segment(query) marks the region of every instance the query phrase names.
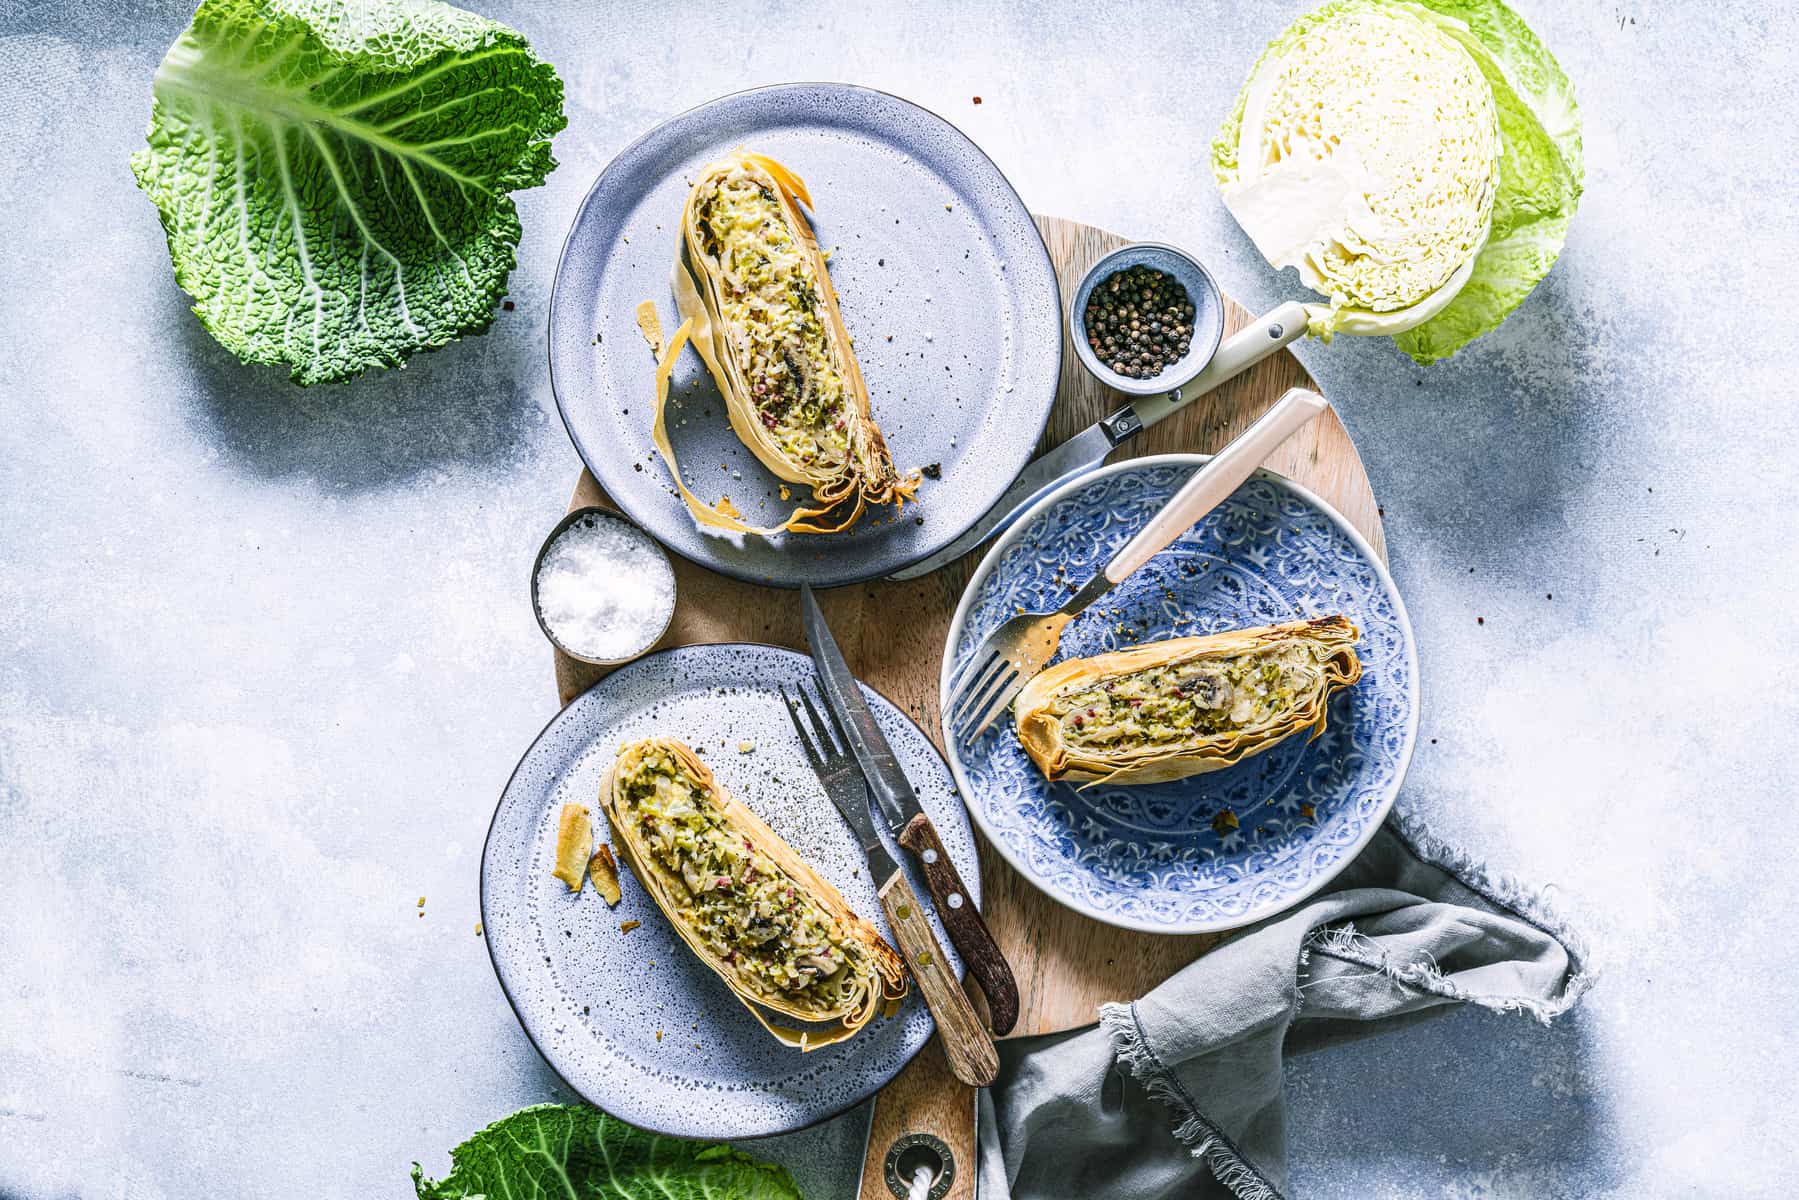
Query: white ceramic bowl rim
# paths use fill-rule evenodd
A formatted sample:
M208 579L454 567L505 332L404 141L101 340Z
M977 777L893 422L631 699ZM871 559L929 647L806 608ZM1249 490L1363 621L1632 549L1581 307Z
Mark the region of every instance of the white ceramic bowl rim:
M530 597L533 614L541 631L554 648L575 661L598 666L621 666L644 656L659 644L671 625L679 600L672 562L662 543L625 514L601 505L586 505L570 511L557 523L543 541L533 563L530 581ZM616 522L639 536L656 551L669 573L671 587L667 611L654 635L627 655L614 659L596 658L577 652L558 638L544 617L539 600L539 579L544 560L552 546L578 521L589 517L599 517Z
M1154 395L1178 389L1196 377L1216 355L1223 338L1224 308L1222 293L1211 273L1195 256L1169 243L1145 241L1128 243L1107 253L1089 267L1075 287L1068 313L1069 336L1078 360L1103 385L1130 395ZM1086 339L1085 306L1095 287L1113 274L1141 265L1168 274L1184 289L1195 309L1189 352L1168 365L1161 374L1141 380L1112 371L1089 346Z

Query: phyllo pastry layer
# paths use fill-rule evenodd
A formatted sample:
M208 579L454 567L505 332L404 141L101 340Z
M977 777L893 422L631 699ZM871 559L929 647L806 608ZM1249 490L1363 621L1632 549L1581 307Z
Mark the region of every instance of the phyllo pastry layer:
M800 205L812 203L801 179L767 156L738 151L699 171L682 215L683 254L674 269L674 287L682 323L666 349L658 383L658 444L670 459L661 417L673 356L691 339L722 393L734 432L768 470L784 481L809 488L811 499L774 530L747 527L726 500L712 507L688 496L689 508L703 525L755 532L831 533L854 524L868 505L903 504L918 487L918 474L900 475L871 412L870 401L821 251Z
M601 785L601 800L617 846L638 879L687 944L776 1038L804 1050L832 1044L855 1034L887 1003L908 991L900 957L844 899L753 812L728 794L694 752L675 738L656 737L624 745ZM772 1022L763 1010L824 1029L794 1029Z
M1353 647L1359 632L1345 617L1334 616L1203 636L1172 639L1056 664L1030 680L1014 701L1018 736L1027 753L1048 778L1128 784L1161 782L1222 769L1267 749L1300 730L1322 733L1330 694L1359 680L1362 667Z

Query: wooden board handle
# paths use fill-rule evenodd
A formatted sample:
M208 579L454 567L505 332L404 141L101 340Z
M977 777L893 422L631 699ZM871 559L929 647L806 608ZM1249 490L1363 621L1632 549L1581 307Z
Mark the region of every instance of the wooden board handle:
M999 1065L997 1050L941 951L926 915L902 871L896 870L879 891L879 899L904 957L935 1020L954 1076L973 1087L987 1086L996 1077Z
M934 1135L948 1147L953 1159L954 1175L941 1200L975 1200L977 1171L976 1120L976 1091L953 1077L939 1037L933 1037L905 1069L878 1093L872 1114L857 1200L894 1200L885 1177L886 1159L897 1141L908 1134L925 1133Z
M921 812L910 821L898 837L898 842L917 857L936 907L937 914L972 977L987 998L993 1036L1002 1037L1013 1029L1019 1013L1019 996L1015 977L971 897L930 819Z

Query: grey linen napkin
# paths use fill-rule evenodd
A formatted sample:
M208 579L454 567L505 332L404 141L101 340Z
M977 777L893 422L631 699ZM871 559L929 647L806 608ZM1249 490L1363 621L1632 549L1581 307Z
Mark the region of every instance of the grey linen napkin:
M1400 1027L1459 1003L1527 1013L1545 1023L1571 1006L1596 978L1580 938L1554 915L1542 894L1507 878L1495 878L1396 811L1361 854L1320 894L1221 943L1136 1003L1102 1005L1097 1026L1074 1032L1003 1042L1001 1076L981 1095L980 1200L1223 1198L1282 1200L1287 1172L1282 1056Z

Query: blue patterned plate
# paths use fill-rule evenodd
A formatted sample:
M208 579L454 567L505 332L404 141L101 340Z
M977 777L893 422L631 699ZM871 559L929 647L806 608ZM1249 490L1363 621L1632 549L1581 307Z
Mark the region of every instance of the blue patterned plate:
M599 782L621 742L658 733L679 737L700 752L725 787L751 807L892 942L860 846L806 764L776 689L815 678L810 658L790 650L751 644L685 646L648 656L611 673L557 714L519 763L496 809L482 857L481 902L486 942L501 984L528 1036L552 1068L583 1098L633 1124L666 1134L713 1139L757 1137L796 1130L842 1112L887 1083L929 1039L934 1025L915 988L898 1010L840 1044L802 1054L775 1041L684 944L626 867L620 870L623 900L611 910L589 889L574 897L550 874L559 809L568 800L589 805L600 840L613 841L597 799ZM978 905L981 889L973 836L944 763L927 736L898 708L865 686L863 693ZM882 834L922 895L925 884L891 838ZM961 973L941 925L935 933Z
M1058 658L1084 657L1141 642L1341 613L1361 628L1362 680L1332 697L1327 730L1313 742L1297 736L1230 769L1165 784L1130 787L1049 784L1025 755L1010 717L1002 717L974 747L951 746L950 764L976 824L1021 875L1067 906L1109 924L1156 933L1200 933L1235 928L1282 910L1318 890L1360 850L1387 815L1411 757L1418 721L1416 654L1406 612L1385 569L1361 535L1320 499L1283 477L1261 471L1216 510L1064 631ZM1020 611L1050 611L1086 580L1176 492L1206 456L1170 455L1125 461L1071 482L1044 498L995 544L972 578L950 626L941 687L993 628Z

